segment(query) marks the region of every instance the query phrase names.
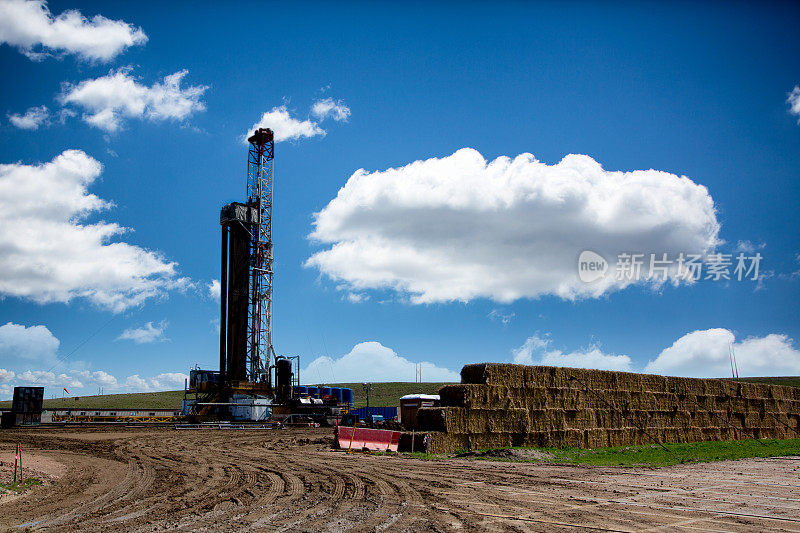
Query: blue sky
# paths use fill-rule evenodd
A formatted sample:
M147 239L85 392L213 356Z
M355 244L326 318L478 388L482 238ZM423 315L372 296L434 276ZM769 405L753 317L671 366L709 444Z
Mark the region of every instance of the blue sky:
M800 49L799 6L790 3L765 5L582 3L416 4L262 5L24 2L3 0L0 59L6 82L0 86L0 179L57 190L68 164L42 168L68 150L80 151L76 203L91 194L114 205L91 212L48 222L60 201L10 189L5 204L38 221L29 237L7 224L0 238L7 259L27 253L21 241L42 241L27 263L0 273L0 396L8 396L12 385L33 381L46 384L49 395L68 384L80 392L179 388L190 366L214 367L218 359L217 304L206 285L219 278L219 207L244 196L247 151L240 138L267 113L285 105L287 133L307 120L326 133L279 142L276 147L274 231L276 258L274 339L278 353L301 356L308 381L414 380L413 363L427 363L422 379L451 379L466 362L491 361L561 364L692 375L719 375L732 342L743 374L800 373L799 283L800 103L789 96L800 81L795 51ZM602 252L613 268L612 251L761 253L761 280L679 283L581 286L576 280L579 245ZM171 272L150 273L151 285L124 268L104 265L111 243L126 243ZM60 234L65 225L91 225L102 221L132 229L86 248L89 261ZM479 161L527 154L512 170L489 170ZM313 104L327 99L347 116L312 114ZM65 270L46 295L41 287L52 267ZM611 221L602 218L613 198L623 198ZM338 258L325 253L336 245L352 254ZM332 203L349 179L351 193ZM325 238L312 240L315 219ZM70 9L85 17L59 18ZM361 168L366 178L350 179Z

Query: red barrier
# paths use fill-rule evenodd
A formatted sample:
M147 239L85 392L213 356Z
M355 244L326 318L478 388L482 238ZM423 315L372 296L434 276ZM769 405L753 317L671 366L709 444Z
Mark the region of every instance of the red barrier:
M400 438L400 432L396 431L365 428L357 428L342 426L338 426L336 435L339 447L346 450L360 450L365 449L377 451L397 451Z

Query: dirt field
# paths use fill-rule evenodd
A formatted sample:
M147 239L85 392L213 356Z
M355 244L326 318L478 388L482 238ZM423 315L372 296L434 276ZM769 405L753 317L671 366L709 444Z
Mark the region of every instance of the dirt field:
M98 531L217 530L256 531L465 531L553 531L583 529L607 531L757 531L800 531L800 458L760 459L649 469L567 466L454 459L427 461L399 456L350 455L330 449L331 430L212 431L208 430L136 429L90 430L40 429L0 431L0 482L10 477L9 458L13 466L13 443L22 442L29 471L46 482L20 497L0 496L0 528Z

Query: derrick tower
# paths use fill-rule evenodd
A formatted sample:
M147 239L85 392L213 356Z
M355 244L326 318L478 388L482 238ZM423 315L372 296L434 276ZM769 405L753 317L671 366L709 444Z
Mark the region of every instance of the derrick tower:
M275 356L272 340L271 320L272 316L273 258L272 223L273 190L274 135L271 129L260 128L249 138L246 203L232 202L221 209L220 221L222 228L220 349L221 383L248 382L260 382L270 384L270 368Z

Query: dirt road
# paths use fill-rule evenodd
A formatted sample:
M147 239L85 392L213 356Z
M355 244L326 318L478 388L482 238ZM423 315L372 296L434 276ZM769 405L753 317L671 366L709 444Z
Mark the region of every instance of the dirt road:
M90 430L40 429L0 431L0 471L5 475L15 442L21 442L31 465L46 482L22 497L0 501L0 528L106 531L190 530L195 531L510 531L552 531L582 529L605 531L800 531L800 458L761 459L650 469L582 467L454 459L427 461L400 456L350 455L330 449L331 429L263 431L139 429Z

